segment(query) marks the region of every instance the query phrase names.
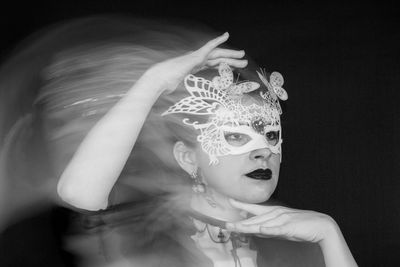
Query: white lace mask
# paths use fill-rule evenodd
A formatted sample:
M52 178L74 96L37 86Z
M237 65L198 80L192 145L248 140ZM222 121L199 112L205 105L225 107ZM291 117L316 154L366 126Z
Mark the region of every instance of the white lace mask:
M211 81L190 74L184 79L185 86L190 95L172 106L161 115L181 113L199 116L208 116L208 122L200 123L187 118L183 119L183 123L191 126L200 132L197 139L201 144L202 149L209 155L210 164L218 164L218 156L243 154L257 149L268 148L272 153L280 154L282 140L280 118L281 110L278 99L287 98L287 92L282 88L283 78L279 73L275 72L270 76L271 84L264 76L257 72L262 82L266 85L267 90L259 92L260 97L263 101L261 105L254 103L247 105L242 103L245 94L258 89L261 84L254 82L233 83L233 72L227 64L219 64L219 75Z

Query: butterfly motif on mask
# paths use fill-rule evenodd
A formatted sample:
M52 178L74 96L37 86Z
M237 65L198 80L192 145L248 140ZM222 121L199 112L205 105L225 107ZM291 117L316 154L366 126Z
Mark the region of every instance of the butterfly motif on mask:
M256 82L250 82L250 81L239 83L233 83L233 79L234 77L233 73L231 69L227 63L221 63L218 68L218 71L220 76L214 77L212 81L213 87L219 90L223 90L224 91L231 96L239 96L245 93L248 93L257 89L260 87L260 84Z
M284 82L283 76L278 72L272 72L272 73L269 78L269 83L267 79L265 71L261 70L261 73L257 71L257 73L260 79L270 91L274 93L279 99L284 101L288 99L288 95L286 91L282 86L283 86Z

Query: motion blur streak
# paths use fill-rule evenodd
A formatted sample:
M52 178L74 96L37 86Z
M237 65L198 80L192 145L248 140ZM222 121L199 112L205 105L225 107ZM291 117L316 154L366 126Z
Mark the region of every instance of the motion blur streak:
M202 26L191 23L190 32L178 26L178 22L154 21L116 17L92 17L51 26L27 38L0 66L0 232L17 223L56 206L66 210L60 221L67 226L60 232L54 232L62 238L62 250L72 254L76 266L157 266L161 260L165 266L201 266L187 232L191 225L183 215L187 202L188 182L176 167L171 154L173 143L159 138L168 130L161 122L159 114L175 100L163 95L154 106L143 129L147 133L140 136L122 174L110 197L108 210L91 213L72 209L60 201L56 193L58 178L87 132L132 86L147 68L156 63L199 48L205 41L218 35Z

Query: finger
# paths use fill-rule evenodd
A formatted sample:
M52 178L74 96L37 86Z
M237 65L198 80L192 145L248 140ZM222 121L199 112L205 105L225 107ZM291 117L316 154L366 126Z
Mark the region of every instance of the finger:
M265 238L272 237L279 237L279 238L288 240L297 241L302 240L299 238L297 238L289 232L286 226L287 225L282 225L282 224L274 226L268 227L257 225L251 225L249 226L232 224L234 225L227 230L248 234L254 234Z
M293 220L293 216L294 212L286 212L285 210L281 209L276 209L269 213L261 216L256 216L245 221L239 222L236 223L241 223L245 225L258 224L263 224L261 225L267 227L274 226L280 224L284 224L289 222ZM254 220L249 220L252 219Z
M256 229L256 227L274 227L286 224L287 222L287 216L275 216L266 220L259 220L264 218L257 216L258 221L254 221L250 223L236 222L231 224L233 224L231 227L235 229L239 229L243 231L246 231L243 229Z
M240 233L249 233L254 234L261 233L260 229L260 225L253 225L249 226L240 224L232 223L227 223L226 226L227 230L232 231L234 231Z
M209 59L226 58L240 58L244 57L245 53L245 51L243 50L236 50L228 49L216 48L210 52L208 56Z
M229 201L232 206L239 209L246 211L252 214L257 215L263 214L271 211L276 207L272 206L266 206L254 204L243 203L233 199L230 199Z
M282 225L275 226L271 227L263 227L265 226L260 227L260 233L265 236L270 237L279 237L280 239L284 239L294 241L304 241L302 238L296 237L286 224L284 224Z
M263 214L262 215L254 216L245 220L239 221L234 223L239 223L244 225L259 224L275 219L280 215L282 211L277 210L279 209L275 209L271 211Z
M202 53L207 54L211 52L214 49L223 43L227 41L229 37L229 33L225 32L225 33L209 41L197 51L199 51Z
M283 226L281 225L277 226L275 226L269 227L261 226L260 229L260 233L264 235L271 236L284 236L285 234L285 230Z
M223 58L219 58L217 59L212 59L207 61L206 64L209 67L213 67L217 66L221 63L227 63L230 67L239 68L243 68L247 66L248 62L247 60L241 59Z

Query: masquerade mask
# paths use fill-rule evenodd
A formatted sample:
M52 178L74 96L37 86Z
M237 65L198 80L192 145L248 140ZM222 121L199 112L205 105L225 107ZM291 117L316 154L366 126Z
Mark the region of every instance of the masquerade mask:
M221 139L225 147L229 148L231 155L236 155L245 153L250 152L257 149L268 148L272 153L279 154L282 141L280 137L280 127L270 127L265 135L261 135L248 126L237 126L239 127L221 126L221 133L224 136Z
M184 80L185 87L190 95L172 106L161 115L180 113L197 116L208 116L208 121L203 123L187 118L183 119L183 123L201 132L196 139L201 143L202 148L209 156L211 164L218 164L218 156L243 154L257 149L268 148L272 153L280 154L282 141L280 120L281 108L278 99L287 100L287 92L282 88L283 78L280 73L272 72L269 83L264 72L257 72L260 79L266 86L266 90L260 90L259 95L262 100L262 104L245 104L246 94L260 88L260 84L256 82L233 83L233 72L225 62L219 65L219 75L211 81L189 74Z

